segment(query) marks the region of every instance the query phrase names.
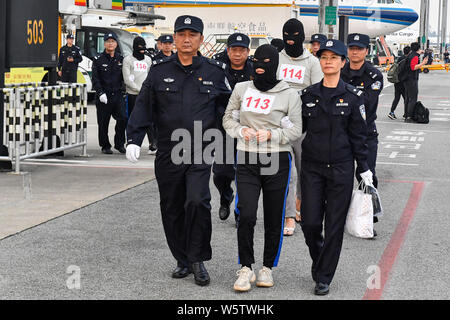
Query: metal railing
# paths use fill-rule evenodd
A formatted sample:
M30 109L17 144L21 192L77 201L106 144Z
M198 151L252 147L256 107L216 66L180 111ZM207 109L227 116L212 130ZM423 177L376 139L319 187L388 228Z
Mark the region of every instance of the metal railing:
M8 148L8 156L0 156L0 161L10 161L15 163L15 172L20 173L20 164L23 160L61 152L65 150L82 147L82 156L87 156L87 108L88 96L86 84L66 84L51 86L38 86L30 84L20 84L3 88L4 98L4 119L5 119L3 144Z

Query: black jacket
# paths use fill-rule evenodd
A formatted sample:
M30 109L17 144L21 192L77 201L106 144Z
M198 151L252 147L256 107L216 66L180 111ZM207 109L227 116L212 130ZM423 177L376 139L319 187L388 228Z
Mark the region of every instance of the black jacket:
M92 82L93 88L96 92L98 96L102 95L104 93L108 94L112 93L125 92L125 89L122 72L123 60L123 56L122 56L116 52L114 56L112 57L104 51L104 52L97 56L93 58L92 73Z
M58 63L58 69L64 73L65 72L75 71L78 69L78 65L82 60L82 56L80 52L80 48L74 45L70 47L66 45L64 45L60 50L59 58ZM71 62L67 61L68 60L66 59L70 57L71 57L75 60Z
M127 130L129 144L141 145L146 133L146 128L150 127L152 123L156 124L158 135L158 150L162 152L170 151L180 141L171 141L172 133L177 129L187 129L194 141L194 121L202 121L202 135L207 129L218 128L218 122L221 122L231 91L224 73L225 64L200 56L194 57L192 66L188 69L179 62L177 53L162 60L155 61L146 80L143 84L132 114L129 120ZM203 148L209 143L203 142Z
M408 55L407 59L406 64L407 62L406 71L407 69L406 81L413 80L418 80L419 78L419 70L412 71L411 68L411 63L414 58L414 57L418 57L418 63L420 63L420 55L416 52L412 52Z
M337 87L331 97L323 97L321 91L322 81L307 88L302 91L302 106L303 132L307 132L302 144L302 160L314 162L327 165L331 165L343 162L356 160L359 172L364 172L370 169L367 164L367 128L365 120L365 110L363 92L348 84L340 80ZM330 104L325 104L327 99Z
M341 71L341 79L345 82L350 84L363 91L364 101L364 105L366 106L367 120L366 120L369 136L378 136L377 127L376 129L375 121L377 117L377 112L379 97L384 85L382 73L369 62L366 61L359 70L351 70L348 62Z

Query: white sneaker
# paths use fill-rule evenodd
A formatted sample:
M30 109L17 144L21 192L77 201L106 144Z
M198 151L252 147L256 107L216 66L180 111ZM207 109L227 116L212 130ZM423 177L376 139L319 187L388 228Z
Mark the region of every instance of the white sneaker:
M274 283L272 275L272 270L269 268L263 266L263 268L259 271L257 280L256 285L259 287L271 287L275 284Z
M251 283L255 282L256 278L255 273L251 269L247 267L244 267L237 271L238 278L234 284L234 290L242 292L249 291L251 288Z

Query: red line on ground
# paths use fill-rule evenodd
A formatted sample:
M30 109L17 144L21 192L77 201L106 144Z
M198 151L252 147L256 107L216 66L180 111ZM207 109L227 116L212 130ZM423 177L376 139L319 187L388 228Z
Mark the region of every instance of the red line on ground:
M381 272L381 285L379 289L367 289L363 298L363 300L380 300L382 296L384 288L388 280L397 256L403 243L408 230L409 225L413 218L421 197L426 182L413 182L413 186L409 198L402 215L392 236L389 243L385 249L381 258L378 264Z

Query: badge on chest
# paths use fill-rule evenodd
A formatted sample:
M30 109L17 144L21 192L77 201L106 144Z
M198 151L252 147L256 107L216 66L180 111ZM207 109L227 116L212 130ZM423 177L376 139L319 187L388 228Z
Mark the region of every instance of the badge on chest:
M303 84L304 82L304 77L306 68L304 66L300 66L287 64L282 64L279 70L278 78L281 79L285 80L285 81L299 84Z
M245 93L243 99L241 106L241 111L246 112L251 112L263 114L269 114L273 106L275 100L275 96L262 93L254 89L248 88Z

